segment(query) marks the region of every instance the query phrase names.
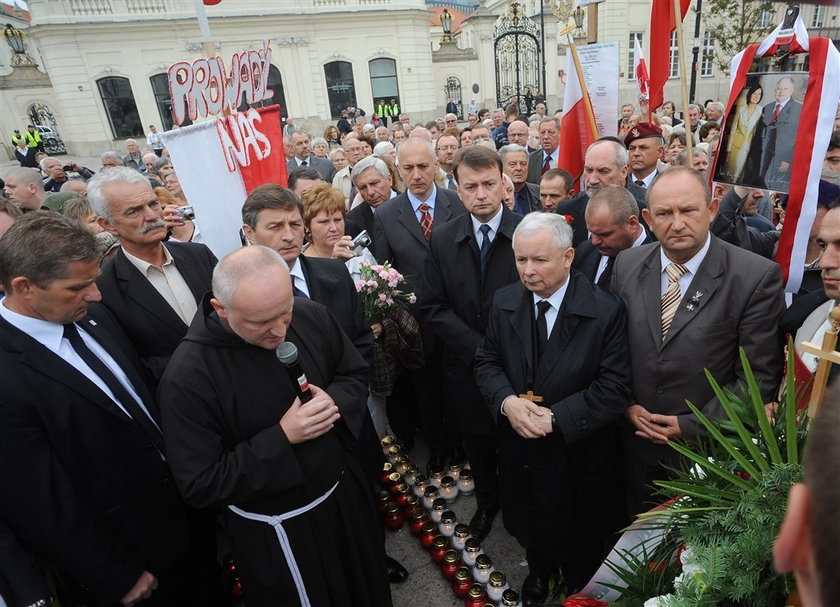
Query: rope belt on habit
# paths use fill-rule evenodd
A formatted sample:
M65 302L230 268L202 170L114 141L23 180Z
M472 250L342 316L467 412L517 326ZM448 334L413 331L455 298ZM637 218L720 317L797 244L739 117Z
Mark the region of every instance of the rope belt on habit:
M312 502L294 510L278 515L270 515L248 512L232 505L227 505L230 510L243 518L263 522L273 526L293 579L300 599L301 607L311 607L301 573L299 569L287 535L282 525L284 521L294 518L316 507L326 500L335 490L340 481L337 481L327 492Z

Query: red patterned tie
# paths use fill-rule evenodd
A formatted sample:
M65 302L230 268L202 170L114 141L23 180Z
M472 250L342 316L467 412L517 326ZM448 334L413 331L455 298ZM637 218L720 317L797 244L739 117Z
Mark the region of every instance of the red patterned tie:
M777 103L775 107L775 109L772 115L771 122L775 122L778 117L780 112L782 108L781 104Z
M551 168L550 164L551 162L551 158L549 155L548 158L547 156L543 165L541 173L544 174Z
M431 215L429 211L431 209L427 204L423 203L418 207L421 214L420 227L426 239L429 240L432 233L433 223Z

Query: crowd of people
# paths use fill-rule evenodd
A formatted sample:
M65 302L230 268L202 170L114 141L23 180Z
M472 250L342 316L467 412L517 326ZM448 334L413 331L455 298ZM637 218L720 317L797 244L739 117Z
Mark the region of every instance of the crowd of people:
M529 117L516 105L469 113L465 124L453 113L420 125L389 103L369 118L353 107L319 136L288 122L283 133L288 187L267 183L252 190L242 208L241 248L219 260L202 241L200 207L214 201L188 200L154 126L144 149L134 140L125 141L125 154L105 150L98 170L28 151L6 174L0 209L0 373L4 388L0 410L0 595L13 605L34 605L56 596L66 605L230 605L222 574L236 571L246 605L391 605L389 584L406 580L407 570L387 556L372 496L384 460L378 439L391 433L408 453L421 438L430 451L425 470L431 478L469 461L476 487L470 535L482 542L500 515L505 529L525 548L529 572L520 593L524 605L541 605L558 570L566 594L583 589L629 521L659 502L653 486L685 462L667 443L701 438L689 401L711 418L723 413L703 369L736 394L746 385L738 349L744 349L766 404L774 402L783 372L785 333L801 341L820 341L829 309L840 302L840 129L830 138L800 294L786 307L781 269L774 261L786 197L759 189L710 182L725 111L720 101L691 106L682 123L669 101L658 115L622 106L617 136L601 137L587 148L581 176L558 169L562 111L552 115L538 98ZM824 598L840 595L836 580L800 552L803 544L823 558L837 531L816 516L788 523L776 560ZM352 274L360 255L400 271L417 301L373 323L367 319ZM797 492L793 506L836 516L838 494ZM759 101L748 95L742 120L754 121ZM294 361L279 355L285 343L294 346ZM811 371L818 360L800 352Z

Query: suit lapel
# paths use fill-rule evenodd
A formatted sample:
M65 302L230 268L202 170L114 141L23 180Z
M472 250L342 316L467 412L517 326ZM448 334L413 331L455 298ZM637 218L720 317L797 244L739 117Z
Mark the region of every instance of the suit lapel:
M722 249L712 236L711 244L707 254L688 288L688 292L682 294L682 298L668 332L667 338L661 347L665 347L687 325L700 315L703 309L712 298L719 285L720 279L724 273L725 267Z
M165 246L172 256L178 270L189 287L193 295L196 302L200 302L207 288L207 284L203 284L198 274L198 265L186 255L182 247Z
M424 247L428 248L428 242L423 233L407 195L397 209L398 215L397 219L412 236L421 243Z
M450 202L444 193L447 190L442 190L441 188L437 188L435 202L435 215L434 222L441 225L449 220L453 215Z
M518 301L506 302L506 308L510 313L510 322L513 333L518 338L525 362L524 379L529 388L533 388L534 368L534 358L533 323L531 309L533 302L531 293L523 287Z
M123 291L140 307L144 309L168 326L179 326L175 323L185 324L181 317L176 313L151 284L125 256L121 249L114 260L114 266L117 278L121 283ZM185 267L190 264L184 263Z
M661 336L662 332L661 307L661 275L660 246L654 247L645 261L639 277L639 281L642 292L643 302L642 308L652 337L652 342L661 348L662 342Z

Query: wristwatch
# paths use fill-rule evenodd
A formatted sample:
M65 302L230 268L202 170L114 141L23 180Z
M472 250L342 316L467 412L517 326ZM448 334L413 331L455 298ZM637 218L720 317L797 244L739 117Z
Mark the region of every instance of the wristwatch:
M552 430L556 430L556 423L555 416L553 412L553 410L549 409L550 413L551 424Z

